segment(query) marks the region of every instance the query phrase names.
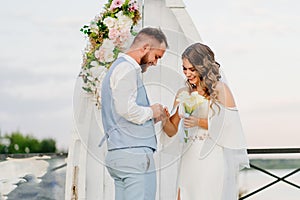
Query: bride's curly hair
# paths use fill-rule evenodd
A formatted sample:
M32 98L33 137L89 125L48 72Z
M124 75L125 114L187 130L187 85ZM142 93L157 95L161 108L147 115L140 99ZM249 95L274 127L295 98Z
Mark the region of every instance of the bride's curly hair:
M218 97L218 93L216 90L216 86L221 77L219 69L220 68L220 64L219 63L215 61L215 57L213 51L206 45L199 43L195 43L191 45L183 52L182 57L182 59L186 59L194 66L197 71L199 75L200 81L200 85L204 91L204 96L212 102L210 106L216 102L217 102ZM187 84L191 91L191 85L187 80Z

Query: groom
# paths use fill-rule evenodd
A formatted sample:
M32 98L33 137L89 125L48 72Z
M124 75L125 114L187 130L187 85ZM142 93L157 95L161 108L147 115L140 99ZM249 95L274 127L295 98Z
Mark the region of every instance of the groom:
M103 126L105 132L108 149L105 163L109 173L114 180L115 186L115 200L154 200L156 191L156 175L153 157L153 153L156 149L157 144L154 127L154 122L160 121L165 118L165 113L162 105L158 104L150 105L144 85L141 78L141 73L145 72L149 66L156 65L158 60L163 56L168 45L165 34L159 29L148 27L141 30L136 36L129 50L124 54L119 54L118 59L112 64L103 81L101 93Z

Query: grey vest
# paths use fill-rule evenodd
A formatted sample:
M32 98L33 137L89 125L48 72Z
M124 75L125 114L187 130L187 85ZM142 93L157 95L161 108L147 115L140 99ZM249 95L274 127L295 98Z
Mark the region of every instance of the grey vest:
M153 119L147 121L141 125L135 124L127 120L116 112L112 97L112 91L110 85L110 78L112 73L116 67L122 62L127 62L130 64L125 58L119 57L113 64L110 68L105 77L102 83L101 93L102 109L101 108L102 116L102 121L106 137L107 145L109 150L122 149L126 148L149 147L156 151L157 143L155 133ZM138 73L137 74L137 96L136 101L137 105L142 106L148 107L150 106L146 91L142 81Z

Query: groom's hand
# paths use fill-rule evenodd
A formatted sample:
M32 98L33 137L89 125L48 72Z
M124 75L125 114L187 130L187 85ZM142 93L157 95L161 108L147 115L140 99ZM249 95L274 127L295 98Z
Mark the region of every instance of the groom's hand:
M164 109L162 105L157 103L158 104L155 104L151 106L150 106L153 112L153 116L154 120L155 123L162 120L162 119L165 114L165 113Z

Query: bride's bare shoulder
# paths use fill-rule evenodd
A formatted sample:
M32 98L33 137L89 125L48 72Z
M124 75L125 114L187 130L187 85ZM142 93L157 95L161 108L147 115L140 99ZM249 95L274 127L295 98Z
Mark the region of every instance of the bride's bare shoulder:
M216 90L218 94L218 99L219 103L220 103L226 107L234 107L236 106L233 95L230 89L226 83L219 81L217 85L216 86Z

